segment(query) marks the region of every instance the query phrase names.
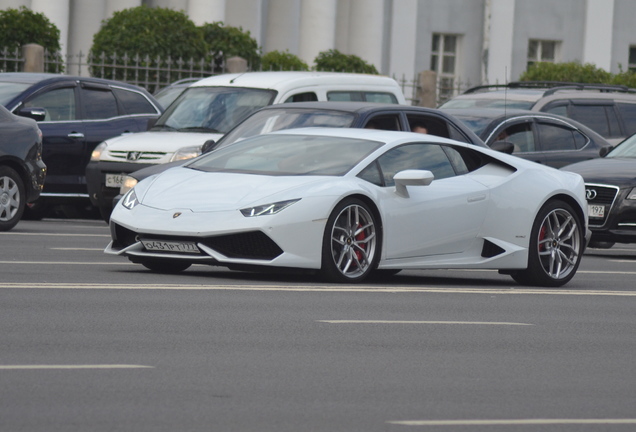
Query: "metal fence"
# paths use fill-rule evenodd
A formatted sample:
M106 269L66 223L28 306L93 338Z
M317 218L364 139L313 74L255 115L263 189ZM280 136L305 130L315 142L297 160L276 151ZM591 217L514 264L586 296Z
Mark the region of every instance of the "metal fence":
M140 86L153 93L175 81L186 78L201 78L228 72L226 66L219 58L201 59L187 59L167 57L160 57L150 58L149 56L121 54L108 55L104 53L99 56L89 56L81 52L77 54L70 54L63 57L58 53L50 53L44 50L44 71L56 73L67 73L72 75L87 76L117 80ZM400 86L408 102L414 105L421 105L421 85L418 73L410 78L404 75L400 77L393 76ZM19 72L24 71L25 58L20 49L10 50L6 48L0 52L0 72ZM438 105L453 96L460 93L468 87L459 80L454 80L451 87L447 85L448 81L437 80L436 101Z

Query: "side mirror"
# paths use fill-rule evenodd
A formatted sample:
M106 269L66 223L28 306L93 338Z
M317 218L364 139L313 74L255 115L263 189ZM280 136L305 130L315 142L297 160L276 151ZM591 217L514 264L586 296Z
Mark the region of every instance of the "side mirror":
M212 150L213 150L216 144L217 143L213 140L208 140L202 145L201 152L202 154L207 153Z
M393 178L395 182L396 189L396 193L400 196L407 198L409 197L407 186L425 186L430 185L434 178L433 172L426 170L405 170L397 173Z
M46 109L42 108L34 107L29 107L27 108L23 108L18 111L17 115L28 118L30 118L38 122L40 121L44 121L46 116Z
M605 157L614 147L610 145L606 146L604 146L599 150L599 154L601 158Z
M514 144L510 142L504 141L495 141L495 142L491 144L490 148L497 151L507 154L512 154L514 150Z

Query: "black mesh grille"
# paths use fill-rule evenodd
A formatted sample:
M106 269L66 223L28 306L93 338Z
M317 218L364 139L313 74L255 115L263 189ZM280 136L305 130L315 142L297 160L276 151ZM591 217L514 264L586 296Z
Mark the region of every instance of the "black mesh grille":
M487 240L484 240L481 256L485 258L490 258L496 256L505 252L505 250L497 245Z
M588 204L593 205L600 205L604 206L604 217L590 217L589 222L590 226L600 226L604 225L608 217L613 204L619 190L619 189L615 187L592 184L586 184L586 193Z
M283 253L282 249L272 240L266 235L259 231L212 237L206 238L200 241L200 242L230 258L262 259L271 260Z
M111 235L113 238L113 247L116 249L122 249L131 245L136 242L136 233L128 229L116 224L111 224Z

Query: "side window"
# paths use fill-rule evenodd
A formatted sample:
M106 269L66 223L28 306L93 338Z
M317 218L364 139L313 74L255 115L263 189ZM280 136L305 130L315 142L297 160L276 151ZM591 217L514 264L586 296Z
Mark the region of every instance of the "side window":
M558 115L560 115L566 117L568 116L567 109L567 105L551 105L541 111L545 112Z
M123 107L126 114L157 114L157 111L148 99L142 94L127 90L114 88L113 91L116 97Z
M625 131L628 136L636 133L636 103L618 103L617 106L623 121L626 131Z
M577 145L575 137L575 133L580 135L578 131L557 125L539 122L537 126L539 135L541 142L541 149L544 151L573 151L577 149Z
M582 105L574 104L571 106L570 117L589 127L604 137L619 137L621 134L616 114L612 106L602 105Z
M327 93L327 101L342 101L367 102L388 103L397 104L398 102L396 97L392 93L378 92L354 91L331 91Z
M358 174L358 177L369 182L378 186L383 186L383 181L379 166L377 161L376 160Z
M44 108L46 111L46 116L44 121L72 121L77 119L76 115L75 92L74 88L71 87L67 88L59 88L40 94L29 100L23 105L26 107L33 107Z
M469 169L461 154L455 149L449 146L442 146L442 148L450 160L454 168L455 173L458 175L462 175L468 173Z
M425 133L442 137L449 138L449 131L448 124L442 119L432 116L427 116L407 114L408 123L411 131L421 133Z
M84 109L85 119L106 119L119 116L116 98L110 90L100 90L89 88L82 88L82 102Z
M440 145L434 144L416 143L418 144L409 144L395 148L380 157L378 161L382 174L385 186L394 186L394 182L393 178L398 172L409 169L426 170L430 170L434 175L436 180L454 176L455 172L448 157Z
M368 129L376 129L396 131L400 131L400 124L398 115L379 115L369 119L364 127Z
M525 123L516 124L508 127L503 130L498 132L495 141L506 141L512 143L514 147L513 153L521 153L537 151L533 130L530 122L523 122Z
M307 92L305 93L301 93L293 95L287 98L284 103L299 102L309 102L318 101L318 97L317 96L314 92Z

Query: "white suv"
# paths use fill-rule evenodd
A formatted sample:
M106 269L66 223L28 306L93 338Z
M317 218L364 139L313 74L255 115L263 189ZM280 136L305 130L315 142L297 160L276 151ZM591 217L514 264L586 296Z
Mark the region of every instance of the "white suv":
M127 174L148 166L197 156L206 142L217 140L251 113L267 105L289 102L322 101L360 101L401 104L407 104L401 89L395 80L385 76L361 74L318 72L249 72L243 73L218 75L200 80L188 87L168 108L147 132L119 136L105 141L95 148L86 170L89 195L93 204L99 208L103 218L108 220L112 207L112 202Z

